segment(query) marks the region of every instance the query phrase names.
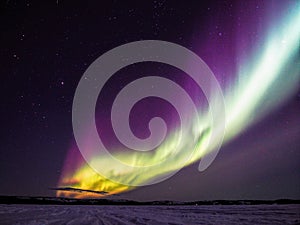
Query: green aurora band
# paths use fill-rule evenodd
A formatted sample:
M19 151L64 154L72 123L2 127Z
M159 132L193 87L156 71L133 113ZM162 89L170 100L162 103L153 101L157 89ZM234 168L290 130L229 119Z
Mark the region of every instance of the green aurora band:
M222 139L224 134L223 144L238 136L241 132L256 122L268 113L278 107L289 97L294 94L299 85L300 75L300 62L299 58L300 40L300 2L297 2L295 6L291 8L287 16L270 31L264 44L256 53L251 68L244 65L243 70L239 71L238 78L235 83L224 91L224 97L226 109L225 133L219 134ZM191 120L189 124L183 124L191 132L180 135L178 130L171 132L162 144L154 151L145 153L139 152L128 153L116 150L115 157L124 163L140 169L125 170L121 164L114 165L104 157L100 155L95 156L89 164L82 164L74 171L65 171L59 183L60 186L108 192L110 194L115 194L133 189L135 186L123 185L132 182L141 186L166 174L173 173L182 168L198 161L217 147L210 139L212 121L209 110L205 111L202 108L199 112L201 120L199 124ZM90 166L101 164L111 175L112 180L117 180L121 181L119 184L96 173ZM57 191L57 196L76 197L80 198L100 196L92 193L87 194L75 192ZM161 166L150 167L161 162Z

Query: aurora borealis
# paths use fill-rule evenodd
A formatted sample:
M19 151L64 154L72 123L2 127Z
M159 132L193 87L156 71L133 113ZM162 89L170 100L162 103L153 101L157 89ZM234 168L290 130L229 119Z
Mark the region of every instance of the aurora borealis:
M76 2L58 1L43 3L28 1L21 2L10 0L5 3L0 21L2 33L1 68L2 146L0 150L1 161L0 166L1 176L0 195L21 196L50 196L83 198L100 197L131 199L139 201L166 200L190 201L212 199L259 199L300 198L300 140L300 92L300 2L296 0L279 1L275 0L167 1L94 1ZM116 47L135 42L142 42L148 40L163 41L181 46L194 53L204 61L216 77L224 98L225 114L215 88L212 84L205 92L189 74L176 67L154 61L139 62L122 68L110 77L99 94L95 108L95 120L97 135L111 154L124 165L112 161L92 146L91 124L86 124L85 117L79 122L85 126L79 133L74 132L72 121L74 96L81 80L85 80L97 88L97 82L89 79L86 72L97 58ZM148 139L157 126L151 120L158 117L166 123L153 134L156 138L162 134L166 135L160 146L150 151L135 151L130 142L124 144L118 137L126 138L127 132L115 133L115 128L122 123L129 125L133 136L143 141L148 140L142 147L156 146ZM137 89L130 94L136 97L152 93L153 95L139 100L130 110L128 119L114 110L126 111L129 94L124 91L128 86ZM190 72L201 74L187 57L182 63ZM96 167L111 178L100 175L89 166ZM82 151L77 142L78 133L84 142ZM167 96L177 101L175 105L159 96ZM212 115L212 108L221 111L219 116ZM182 97L182 91L190 97L188 101ZM185 117L177 110L177 106L182 107ZM180 86L183 90L173 92L175 86ZM221 128L224 117L225 131ZM120 101L113 107L118 96Z
M299 66L299 59L300 23L300 4L297 3L288 9L286 15L273 22L266 35L261 42L253 58L249 58L254 67L249 68L245 65L236 78L229 88L225 87L224 94L226 110L225 134L223 144L225 144L237 136L244 130L251 125L264 117L297 91L299 79L300 67L295 66L290 68L285 68L291 63L295 63ZM90 190L103 191L113 194L119 193L133 189L135 187L124 184L133 179L138 185L142 185L164 174L177 171L182 163L181 160L185 159L186 149L194 149L193 155L186 164L187 166L199 160L208 154L212 154L214 159L215 140L209 143L211 131L211 121L209 117L209 112L200 107L199 112L201 115L202 120L196 123L183 124L188 127L189 133L182 136L179 150L174 153L175 148L179 135L176 129L168 136L161 146L156 149L154 154L129 153L118 150L115 156L121 161L133 166L142 166L155 164L170 157L173 158L156 169L140 167L138 171L134 170L127 170L121 166L117 167L111 164L109 159L100 154L94 156L89 165L100 164L114 175L110 177L117 177L123 184L112 181L100 175L96 172L87 164L83 164L79 166L73 171L66 171L61 180L58 186L70 186L76 188ZM58 196L88 197L88 195L79 193L74 193L70 194L59 191Z

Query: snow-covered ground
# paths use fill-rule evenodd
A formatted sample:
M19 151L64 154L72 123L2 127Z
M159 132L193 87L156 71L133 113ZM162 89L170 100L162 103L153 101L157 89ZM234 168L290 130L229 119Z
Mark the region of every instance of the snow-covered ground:
M9 224L66 224L68 225L75 224L151 224L244 224L300 224L300 205L236 205L230 206L222 205L200 206L128 206L124 205L116 206L93 206L49 205L0 205L0 225Z

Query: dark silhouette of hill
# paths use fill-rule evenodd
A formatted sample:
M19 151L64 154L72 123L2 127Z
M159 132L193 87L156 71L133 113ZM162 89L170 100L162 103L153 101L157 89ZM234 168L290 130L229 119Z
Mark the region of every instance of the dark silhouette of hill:
M300 200L285 199L271 200L222 200L200 201L185 202L173 201L152 201L142 202L130 200L120 199L107 199L103 198L93 199L74 199L70 198L50 197L38 197L16 196L0 196L0 204L30 204L53 205L257 205L268 204L266 205L275 204L300 204Z

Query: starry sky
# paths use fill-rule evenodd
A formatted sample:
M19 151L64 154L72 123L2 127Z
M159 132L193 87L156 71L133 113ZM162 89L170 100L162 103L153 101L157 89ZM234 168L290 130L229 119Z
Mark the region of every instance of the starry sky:
M244 71L249 71L256 66L265 43L270 39L269 30L276 36L277 28L287 18L297 1L191 1L176 2L172 1L84 1L80 2L68 1L54 1L45 3L30 1L11 1L2 2L0 19L1 33L1 100L0 195L56 196L55 192L48 188L59 187L67 171L71 171L81 166L84 161L76 146L72 128L72 103L74 94L79 81L86 70L95 59L107 51L122 44L142 40L163 40L179 44L195 52L206 62L216 76L224 92L231 93L235 89L237 80L247 79L248 74L239 76ZM273 105L266 110L257 110L247 117L258 118L246 128L238 131L235 136L223 145L216 159L210 167L202 173L198 171L198 161L184 168L171 178L158 184L138 188L120 194L122 198L141 200L162 200L166 199L186 201L212 199L255 199L300 198L300 96L299 79L293 85L293 91L289 92L285 84L285 77L293 76L299 78L299 38L295 56L285 66L278 84L265 94L263 103ZM172 79L185 87L199 105L205 105L205 98L200 90L195 91L194 84L186 78L182 80L182 72L169 66L149 62L128 67L121 71L122 76L114 76L101 92L97 106L97 124L106 145L112 148L119 146L108 119L113 98L123 87L131 81L141 77L156 74ZM150 118L158 114L165 119L171 130L179 117L171 106L157 99L148 99L149 101L138 104L133 112L131 124L135 133L142 138L147 136L149 131L144 126Z

